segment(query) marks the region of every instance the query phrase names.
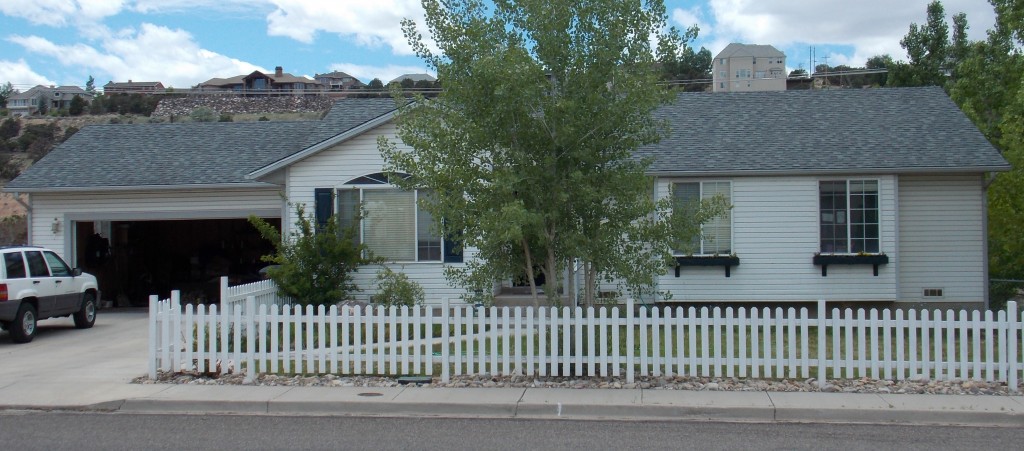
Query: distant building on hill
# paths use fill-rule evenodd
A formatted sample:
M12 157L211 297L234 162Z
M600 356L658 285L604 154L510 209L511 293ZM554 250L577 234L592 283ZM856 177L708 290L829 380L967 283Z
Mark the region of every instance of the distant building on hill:
M775 91L786 91L785 54L771 45L759 45L735 43L731 43L714 58L712 66L713 80L713 92Z
M344 72L336 71L323 74L315 74L314 79L328 91L344 91L363 88L367 85L358 79Z
M126 82L116 82L110 81L102 87L104 94L119 93L139 93L148 94L165 92L165 87L160 81L144 82L136 82L129 80Z
M300 95L314 93L324 90L322 86L315 80L302 76L297 76L284 72L282 66L276 66L274 74L266 74L260 71L255 71L247 75L239 75L228 78L213 78L199 84L199 91L230 91L242 94L287 94Z
M92 101L93 95L76 86L48 86L38 85L23 92L11 94L8 100L8 111L13 116L29 116L35 114L41 114L53 109L69 108L74 97L78 96L88 103Z
M438 80L434 77L425 73L419 74L404 74L388 82L388 84L395 83L401 83L405 80L408 79L415 83L416 82L424 81L433 83Z

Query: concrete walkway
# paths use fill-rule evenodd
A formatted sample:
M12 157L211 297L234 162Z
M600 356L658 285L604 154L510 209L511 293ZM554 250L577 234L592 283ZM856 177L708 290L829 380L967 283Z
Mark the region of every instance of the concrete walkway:
M1024 397L817 393L676 391L644 389L457 388L393 387L389 388L327 387L286 387L129 384L130 379L146 374L146 316L144 311L102 311L93 330L75 330L70 319L52 319L40 323L40 332L32 344L13 345L6 333L0 333L0 410L39 409L82 410L137 413L206 413L229 414L470 417L512 418L658 420L701 420L759 422L815 422L1024 426Z

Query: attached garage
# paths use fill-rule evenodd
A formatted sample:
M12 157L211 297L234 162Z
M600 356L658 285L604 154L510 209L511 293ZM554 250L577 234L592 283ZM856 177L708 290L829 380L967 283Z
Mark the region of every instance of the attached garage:
M218 299L219 277L228 276L232 284L246 283L260 280L259 270L266 265L260 258L273 252L273 244L262 238L247 219L225 219L134 220L130 221L74 221L74 263L85 271L97 276L100 286L104 287L104 297L120 305L144 305L149 295L157 294L165 298L173 289L182 290L184 300L207 303ZM279 228L280 218L263 218Z

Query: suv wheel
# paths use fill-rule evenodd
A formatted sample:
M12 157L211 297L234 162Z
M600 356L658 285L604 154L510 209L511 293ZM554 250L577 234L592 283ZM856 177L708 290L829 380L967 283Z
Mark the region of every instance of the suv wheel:
M95 322L96 316L96 305L95 296L90 292L88 292L83 295L83 299L80 310L73 315L75 327L79 329L91 328Z
M36 310L31 304L23 302L18 310L14 320L10 325L10 333L13 341L17 343L26 343L32 341L36 332L37 321Z

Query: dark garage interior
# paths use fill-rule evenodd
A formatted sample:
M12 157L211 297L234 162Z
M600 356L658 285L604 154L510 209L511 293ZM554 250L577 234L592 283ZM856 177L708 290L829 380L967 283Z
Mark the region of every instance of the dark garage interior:
M273 244L261 237L256 229L245 219L204 219L198 220L110 221L109 239L103 237L95 222L77 222L75 231L77 266L97 277L104 301L112 301L115 306L145 306L152 293L166 299L172 290L181 290L182 302L201 303L216 303L219 299L219 277L228 275L231 285L252 282L260 279L258 270L268 265L260 257L273 252ZM269 223L280 229L280 218L265 218Z

